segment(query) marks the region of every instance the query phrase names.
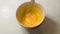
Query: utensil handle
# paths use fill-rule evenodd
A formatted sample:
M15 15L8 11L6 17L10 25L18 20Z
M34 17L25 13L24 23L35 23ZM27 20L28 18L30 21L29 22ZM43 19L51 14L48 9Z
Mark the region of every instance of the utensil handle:
M35 0L31 0L32 3L35 3Z

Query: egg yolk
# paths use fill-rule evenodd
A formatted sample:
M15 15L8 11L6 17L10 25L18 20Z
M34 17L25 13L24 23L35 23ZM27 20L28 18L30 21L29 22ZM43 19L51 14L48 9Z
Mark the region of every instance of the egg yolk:
M30 3L25 3L23 4L17 9L16 16L19 22L20 23L24 26L28 27L32 27L37 25L40 24L41 20L42 22L43 16L43 9L42 11L41 7L37 6L39 5L35 3L33 5Z

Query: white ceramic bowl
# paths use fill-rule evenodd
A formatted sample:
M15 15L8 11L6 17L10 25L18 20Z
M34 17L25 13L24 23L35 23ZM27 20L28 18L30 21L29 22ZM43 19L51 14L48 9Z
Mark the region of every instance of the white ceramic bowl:
M20 6L17 8L16 16L18 21L20 22L18 23L25 27L29 28L33 28L39 26L43 21L45 17L45 15L43 11L43 16L43 17L39 24L37 24L34 26L26 26L21 23L17 15L19 12L18 11L20 7L27 3L31 3L30 2L26 2L24 3ZM44 10L43 7L37 3L36 4L38 7L39 5L44 12Z

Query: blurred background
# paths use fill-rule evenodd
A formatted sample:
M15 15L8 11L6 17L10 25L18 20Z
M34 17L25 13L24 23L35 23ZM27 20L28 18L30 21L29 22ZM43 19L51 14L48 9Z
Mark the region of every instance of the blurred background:
M0 0L0 34L60 34L60 0L36 0L37 3L41 5L43 6L41 7L43 7L45 11L44 10L45 14L45 17L46 15L45 19L42 24L38 27L33 29L29 29L25 28L18 24L18 22L16 18L16 11L19 6L23 3L30 1L32 0Z

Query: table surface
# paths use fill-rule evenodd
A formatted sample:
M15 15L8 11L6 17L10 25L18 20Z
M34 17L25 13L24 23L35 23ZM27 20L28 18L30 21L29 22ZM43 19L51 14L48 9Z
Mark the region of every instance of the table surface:
M0 0L0 34L60 34L60 0L36 0L36 2L43 6L43 7L45 11L44 10L46 18L45 19L42 24L38 27L33 29L29 29L25 28L18 24L18 22L16 18L16 11L19 5L20 6L22 3L27 2L31 0Z

